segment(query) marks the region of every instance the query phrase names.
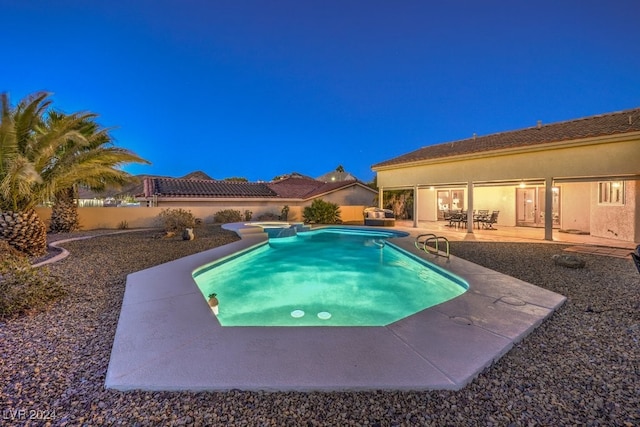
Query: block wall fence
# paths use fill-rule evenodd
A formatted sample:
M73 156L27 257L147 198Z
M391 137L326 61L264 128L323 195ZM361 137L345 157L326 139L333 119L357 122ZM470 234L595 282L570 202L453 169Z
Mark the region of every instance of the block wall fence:
M168 207L82 207L78 209L80 225L82 230L106 229L118 229L125 221L128 228L150 228L159 227L158 215ZM220 207L204 206L206 207L183 207L182 209L189 211L197 218L208 224L214 223L214 215L219 211L227 209L239 210L243 215L247 206L239 207L230 206ZM340 206L341 220L347 223L363 222L363 211L367 206L351 206ZM288 221L301 222L302 218L303 206L290 206ZM51 214L51 208L39 207L35 209L42 220L49 225ZM253 220L262 213L253 211Z

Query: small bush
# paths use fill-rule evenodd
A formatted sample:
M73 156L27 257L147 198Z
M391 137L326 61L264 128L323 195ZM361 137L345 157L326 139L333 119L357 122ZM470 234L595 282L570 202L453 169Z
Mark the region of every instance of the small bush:
M304 207L303 214L304 221L308 223L331 224L341 223L340 213L340 209L338 205L330 202L326 202L321 199L317 199L312 202L311 206Z
M186 228L194 228L195 226L196 220L194 216L191 212L180 208L178 209L168 209L170 208L161 211L159 218L165 231L168 232L174 232L181 231Z
M236 210L228 209L226 210L222 210L217 212L214 216L214 222L219 223L224 223L241 222L243 219L241 212Z
M244 220L247 221L251 221L252 216L253 212L249 210L245 210L244 216Z
M51 276L49 271L46 267L32 268L28 259L14 250L4 241L0 240L0 319L12 318L32 310L41 309L54 300L62 296L66 293L57 280Z
M129 225L127 221L125 219L118 224L118 229L123 230L125 230L129 228Z

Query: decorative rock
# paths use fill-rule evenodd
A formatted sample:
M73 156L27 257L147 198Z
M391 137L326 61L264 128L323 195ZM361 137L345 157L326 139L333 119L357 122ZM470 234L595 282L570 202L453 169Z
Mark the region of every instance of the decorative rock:
M569 254L557 254L552 257L555 264L559 265L564 267L577 269L578 268L584 268L586 264L585 260L575 255Z
M461 390L368 390L332 392L270 392L229 390L224 392L120 391L105 389L105 375L110 359L128 274L171 260L237 241L238 236L219 227L202 225L197 239L187 244L178 240L153 239L160 231L151 229L62 244L73 254L62 262L51 263L47 268L62 280L69 293L45 311L17 319L0 321L0 364L2 425L178 425L366 425L370 426L409 425L487 425L510 426L547 425L640 426L640 396L638 392L638 345L640 338L638 273L628 259L581 253L586 262L585 269L557 268L549 259L563 250L555 244L452 242L452 253L458 257L475 262L569 297L561 309L526 338L516 343L499 361L492 363ZM15 412L50 416L49 420L29 421L11 418ZM468 352L484 344L469 342ZM49 235L51 241L62 240L65 235ZM95 235L104 231L84 232L74 236ZM460 318L470 315L463 309L456 313ZM317 343L319 354L327 354L321 343ZM474 326L455 325L461 332ZM229 360L211 360L212 366ZM594 313L584 313L588 304ZM230 327L222 332L235 333Z
M185 240L194 240L195 237L192 228L185 228L182 234L182 239Z

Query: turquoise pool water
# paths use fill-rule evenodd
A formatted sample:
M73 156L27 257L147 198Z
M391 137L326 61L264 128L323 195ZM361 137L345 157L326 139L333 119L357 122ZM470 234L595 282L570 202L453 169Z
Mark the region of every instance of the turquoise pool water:
M268 243L250 251L204 267L196 271L193 276L204 297L216 292L219 303L217 317L222 326L383 326L394 322L424 309L441 303L464 293L468 287L464 280L400 249L387 240L398 235L398 233L359 229L339 228L326 228L300 233L292 237L269 239Z

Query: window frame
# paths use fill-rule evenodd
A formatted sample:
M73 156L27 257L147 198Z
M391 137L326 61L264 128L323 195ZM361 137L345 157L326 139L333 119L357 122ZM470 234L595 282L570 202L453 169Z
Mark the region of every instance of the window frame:
M598 204L608 206L623 206L625 203L625 181L600 181L598 184Z

